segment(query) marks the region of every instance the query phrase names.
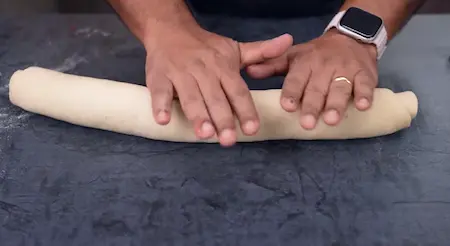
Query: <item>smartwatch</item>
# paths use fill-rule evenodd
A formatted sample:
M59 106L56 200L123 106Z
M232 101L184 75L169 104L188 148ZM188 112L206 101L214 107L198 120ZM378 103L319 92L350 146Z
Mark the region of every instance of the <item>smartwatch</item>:
M351 37L364 43L371 44L375 45L377 49L377 59L380 59L384 52L387 46L387 32L382 19L379 17L361 9L354 7L352 7L344 11L342 11L335 15L324 31L324 33L332 28L336 28L339 32Z

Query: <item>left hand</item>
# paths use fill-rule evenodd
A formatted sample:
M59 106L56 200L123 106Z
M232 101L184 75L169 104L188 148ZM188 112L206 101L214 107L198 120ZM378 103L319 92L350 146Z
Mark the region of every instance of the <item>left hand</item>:
M299 106L301 110L300 123L304 129L313 129L322 115L326 125L337 125L343 118L352 94L357 110L366 110L371 106L374 89L378 83L377 56L376 47L370 44L364 44L337 32L334 28L323 35L306 43L293 46L284 56L247 67L247 73L254 78L264 78L274 75L287 74L283 85L280 104L287 112L295 112ZM346 77L350 83L344 80L334 81L339 77Z

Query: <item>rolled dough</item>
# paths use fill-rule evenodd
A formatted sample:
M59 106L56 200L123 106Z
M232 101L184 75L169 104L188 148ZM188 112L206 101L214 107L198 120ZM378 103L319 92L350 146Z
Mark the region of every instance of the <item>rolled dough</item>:
M173 104L173 113L170 123L164 126L159 125L153 120L150 94L146 87L122 82L66 74L38 67L30 67L24 70L17 70L10 79L10 99L13 104L31 112L74 124L94 128L153 139L177 142L219 142L216 138L205 140L200 140L196 138L192 127L185 117L178 102ZM299 112L289 113L282 109L279 102L280 90L262 90L250 91L254 100L261 120L261 127L256 136L246 136L238 129L238 142L291 139L305 140L326 139L342 139L367 138L390 134L410 126L412 120L417 115L418 107L418 101L416 95L411 91L395 93L388 89L376 88L374 96L373 106L367 111L358 111L352 103L347 109L345 118L338 126L328 126L321 120L314 130L304 130L299 123Z

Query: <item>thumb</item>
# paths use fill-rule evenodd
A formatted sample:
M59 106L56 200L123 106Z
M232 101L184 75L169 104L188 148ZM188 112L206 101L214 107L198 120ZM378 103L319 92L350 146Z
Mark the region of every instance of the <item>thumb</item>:
M292 46L293 42L293 37L289 34L285 34L269 40L243 43L239 43L240 54L241 58L241 69L250 65L264 62L270 59L276 58L282 55Z
M287 72L289 67L289 63L287 57L287 55L283 55L283 56L269 60L265 62L259 64L249 65L246 69L247 74L251 77L255 79L264 79L272 76L276 76L285 75Z

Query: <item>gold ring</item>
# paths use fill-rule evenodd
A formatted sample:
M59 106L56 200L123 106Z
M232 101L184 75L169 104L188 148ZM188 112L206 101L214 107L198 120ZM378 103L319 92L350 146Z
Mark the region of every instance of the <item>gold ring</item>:
M350 85L352 85L352 82L345 77L341 76L342 77L338 77L333 80L337 82L340 81L344 81Z

